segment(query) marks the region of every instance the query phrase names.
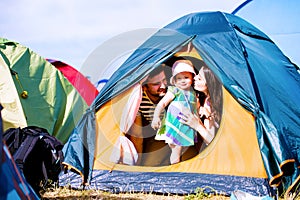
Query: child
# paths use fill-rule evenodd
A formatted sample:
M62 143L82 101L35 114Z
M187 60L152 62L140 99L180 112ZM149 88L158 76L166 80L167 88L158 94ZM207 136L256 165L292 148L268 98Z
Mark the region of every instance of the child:
M160 140L165 140L169 145L171 149L171 153L170 160L171 164L178 163L183 149L182 147L193 146L196 139L196 133L194 129L180 122L180 116L185 109L189 109L191 113L197 113L197 101L195 92L192 87L193 83L193 78L195 75L193 64L188 60L178 60L173 64L172 69L172 76L170 82L173 86L169 86L166 95L161 99L156 108L154 112L153 120L151 125L153 129L159 129L155 139ZM162 123L160 117L160 113L168 106L167 112Z

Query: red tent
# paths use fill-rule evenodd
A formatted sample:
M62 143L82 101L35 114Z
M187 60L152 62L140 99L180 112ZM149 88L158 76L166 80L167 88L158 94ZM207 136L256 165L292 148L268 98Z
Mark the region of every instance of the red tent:
M90 105L98 94L99 92L95 86L83 75L77 70L71 66L63 62L51 59L46 59L59 70L62 72L62 73L78 91L80 94L84 99L88 105Z

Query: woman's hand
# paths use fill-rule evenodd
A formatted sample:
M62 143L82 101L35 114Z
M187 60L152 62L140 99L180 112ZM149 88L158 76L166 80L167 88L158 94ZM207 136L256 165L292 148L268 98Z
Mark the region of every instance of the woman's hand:
M201 106L199 109L199 113L200 117L206 116L204 117L209 118L211 114L211 112L210 108Z
M191 113L188 109L184 109L184 110L180 116L181 117L180 122L189 126L198 132L201 136L206 144L209 144L212 140L214 137L214 132L212 132L208 131L207 127L204 126L204 125L197 114L195 114Z
M203 125L200 119L197 114L194 114L189 111L191 110L185 109L182 112L181 116L180 114L180 122L184 124L189 126L194 129L197 130L197 127L199 127L199 125Z

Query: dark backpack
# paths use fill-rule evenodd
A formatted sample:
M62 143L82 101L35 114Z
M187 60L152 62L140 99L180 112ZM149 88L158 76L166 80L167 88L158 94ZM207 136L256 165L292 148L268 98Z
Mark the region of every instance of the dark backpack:
M20 128L11 128L5 131L3 135L3 139L8 147L14 159L16 164L23 173L27 181L38 194L42 190L46 188L47 184L58 184L58 179L59 173L64 169L62 164L64 157L62 152L63 144L59 140L49 134L47 130L39 127L33 126L29 126L22 129Z

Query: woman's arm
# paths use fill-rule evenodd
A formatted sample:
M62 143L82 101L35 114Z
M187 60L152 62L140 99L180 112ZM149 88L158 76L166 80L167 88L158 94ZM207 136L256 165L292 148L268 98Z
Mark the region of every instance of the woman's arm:
M155 109L152 122L151 125L151 127L155 130L159 128L160 128L161 124L160 114L162 113L165 108L174 98L175 97L173 93L169 92L167 92L165 96L160 100Z

